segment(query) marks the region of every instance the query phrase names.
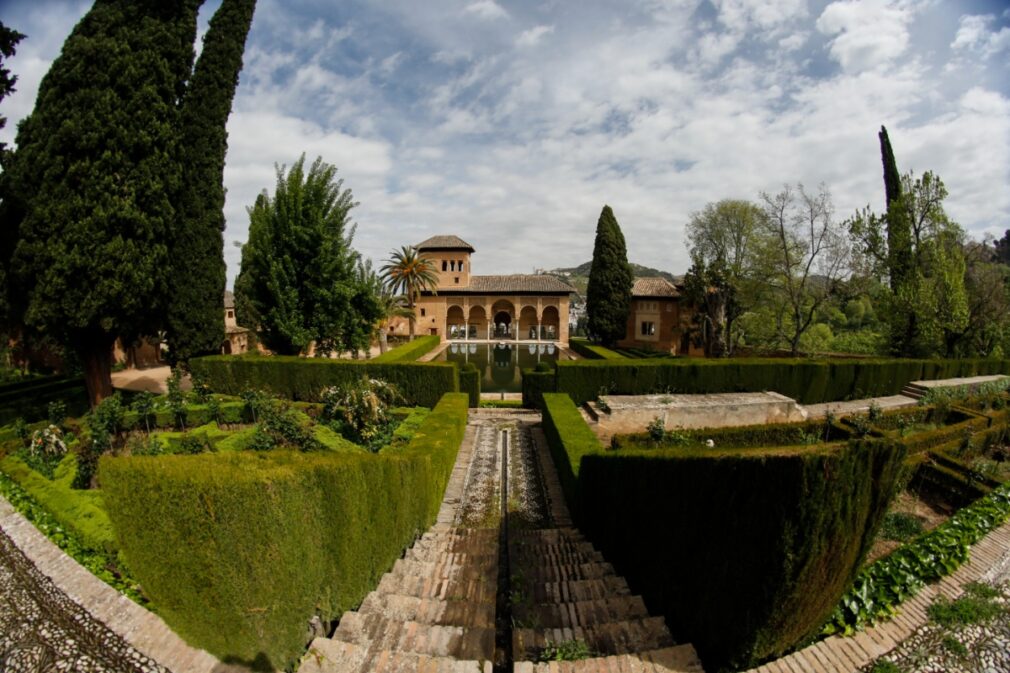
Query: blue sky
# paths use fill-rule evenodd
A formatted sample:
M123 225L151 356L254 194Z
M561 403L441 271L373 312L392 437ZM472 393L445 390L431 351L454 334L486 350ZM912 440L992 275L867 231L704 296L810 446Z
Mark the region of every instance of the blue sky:
M274 189L275 164L291 164L302 152L335 165L361 205L354 210L357 249L379 262L395 247L438 233L456 233L476 246L476 273L522 272L577 264L590 258L596 220L604 203L612 206L626 236L630 260L680 273L689 265L683 231L691 213L721 198L754 199L787 183L826 184L832 193L838 222L868 203L879 210L884 200L876 130L886 123L901 171L933 170L949 187L948 213L975 237L1004 232L1010 221L1010 3L978 0L665 0L508 2L504 0L340 2L317 0L259 0L229 129L226 255L233 280L249 224L245 209L264 188ZM30 112L40 79L89 3L3 0L0 19L28 35L10 66L21 77L17 91L0 109L10 120L0 139L11 142L16 122ZM219 3L212 1L201 12L203 26Z

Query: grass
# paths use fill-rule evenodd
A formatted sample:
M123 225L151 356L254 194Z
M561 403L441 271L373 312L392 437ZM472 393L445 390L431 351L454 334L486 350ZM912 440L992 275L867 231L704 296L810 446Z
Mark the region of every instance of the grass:
M885 660L878 660L870 671L870 673L904 673L904 671L897 665L892 662Z
M596 656L584 641L576 639L547 645L541 652L539 658L540 662L561 661L576 661L590 658Z
M922 520L915 515L903 512L892 512L885 515L879 534L881 538L901 542L906 542L921 534L924 530L924 526Z
M516 400L506 399L504 400L482 400L478 403L480 408L522 408L522 400Z
M998 590L980 583L973 583L965 586L965 594L953 601L941 597L928 607L928 614L932 621L944 627L964 626L988 622L1006 612L1007 608L994 600L1000 595Z

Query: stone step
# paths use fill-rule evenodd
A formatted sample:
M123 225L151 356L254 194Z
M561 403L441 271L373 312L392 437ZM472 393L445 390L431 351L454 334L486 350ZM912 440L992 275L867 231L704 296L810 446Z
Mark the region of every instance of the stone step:
M547 603L563 603L602 599L610 596L627 595L631 594L629 587L623 577L609 576L598 579L576 580L565 581L547 582L519 587L519 592L525 600L518 601L530 604Z
M575 661L547 662L515 661L513 673L610 673L614 672L655 673L704 673L701 662L691 644L684 644L645 652L584 659Z
M566 628L539 629L517 628L513 630L513 656L515 660L531 660L539 658L546 646L581 640L595 656L630 654L669 647L675 644L662 617L645 617L614 622Z
M922 399L926 394L928 392L926 388L911 383L908 384L902 389L900 394L915 399Z
M490 662L464 661L446 657L436 657L408 652L397 652L383 651L372 653L357 644L321 638L317 638L312 643L308 651L303 657L297 673L414 673L421 670L427 673L490 673L491 668Z
M498 557L497 549L471 552L463 551L448 551L441 547L416 545L407 551L404 558L419 561L445 563L454 563L458 565L482 564L489 562L496 564Z
M410 621L405 622L379 614L364 614L349 612L344 615L331 639L358 644L374 652L385 650L393 652L408 652L466 660L491 660L494 654L495 638L494 628L484 628L428 624Z
M496 555L498 551L497 539L493 542L478 539L456 538L445 541L418 539L405 556L413 554L428 556L442 554L492 555Z
M429 578L460 580L482 579L486 581L495 581L497 574L497 564L471 565L442 564L437 562L423 561L408 559L398 559L389 573L403 576L414 575Z
M451 600L425 599L414 596L391 594L380 594L372 591L365 599L357 611L362 614L370 613L379 614L402 621L411 621L430 624L468 626L491 628L495 627L495 604L489 602L481 603L475 602Z
M554 528L532 528L509 530L509 537L510 543L535 544L556 544L560 542L582 542L586 539L576 527L556 527Z
M601 562L592 563L532 565L521 565L513 572L512 577L513 584L526 585L531 584L535 585L547 582L595 579L599 579L616 574L611 563Z
M460 581L418 577L419 576L386 574L380 581L376 592L382 594L395 594L444 600L457 600L473 602L494 602L497 594L496 581L466 580Z
M435 524L418 539L427 542L448 542L462 540L482 540L491 543L496 543L498 538L498 529L472 528L464 528L453 526L447 526Z
M566 603L554 603L527 605L518 604L512 607L513 620L519 626L525 628L551 628L579 626L648 617L648 611L641 596L614 596L592 601L581 601Z
M538 546L532 545L509 546L509 557L513 563L532 566L555 566L576 563L604 563L603 554L595 550L590 543L575 543L561 547L549 545Z

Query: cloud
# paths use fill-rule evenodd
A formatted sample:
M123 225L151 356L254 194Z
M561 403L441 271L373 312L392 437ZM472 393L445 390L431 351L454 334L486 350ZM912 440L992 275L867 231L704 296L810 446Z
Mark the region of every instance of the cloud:
M1010 27L1003 26L998 32L990 31L989 26L996 18L992 15L965 15L960 17L958 30L953 41L949 46L956 51L970 51L988 58L1000 52L1010 49Z
M806 0L712 0L719 13L719 21L732 30L743 31L753 26L762 30L767 30L807 15Z
M496 19L508 18L508 13L499 5L493 0L478 0L464 7L464 12L475 15L483 19L491 20Z
M555 29L553 25L538 25L521 33L516 41L517 46L526 47L536 45L545 36L553 33Z
M900 3L884 0L837 0L826 7L816 22L816 27L822 34L833 37L829 44L829 54L847 71L859 71L873 68L890 63L905 52L909 43L908 25L912 18L912 10Z

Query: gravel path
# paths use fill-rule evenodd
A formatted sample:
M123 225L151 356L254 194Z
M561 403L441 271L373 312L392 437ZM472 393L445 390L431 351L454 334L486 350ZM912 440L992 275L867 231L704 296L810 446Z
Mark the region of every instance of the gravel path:
M30 673L55 671L137 673L169 673L166 669L138 652L61 591L28 560L1 529L0 532L0 673Z

